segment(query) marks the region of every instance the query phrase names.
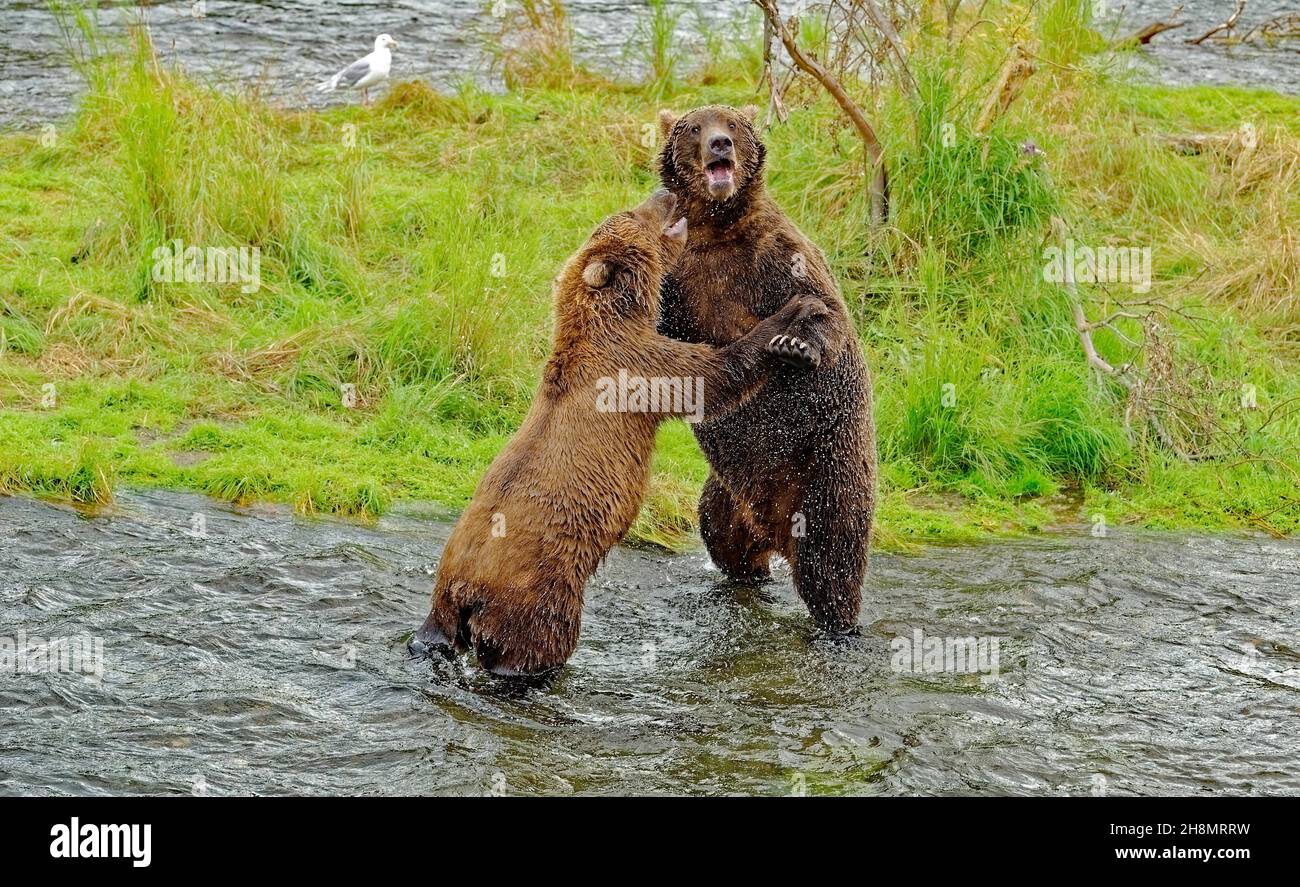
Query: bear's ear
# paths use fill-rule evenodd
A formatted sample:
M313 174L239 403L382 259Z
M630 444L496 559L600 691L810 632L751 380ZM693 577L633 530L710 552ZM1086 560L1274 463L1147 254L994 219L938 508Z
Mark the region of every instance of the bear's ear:
M597 260L588 264L582 273L583 281L592 288L602 288L609 283L613 275L613 269L610 264L602 260Z
M658 116L660 140L667 141L680 116L668 109L661 109Z
M738 110L741 116L751 124L754 123L760 110L758 106L754 104L748 104Z

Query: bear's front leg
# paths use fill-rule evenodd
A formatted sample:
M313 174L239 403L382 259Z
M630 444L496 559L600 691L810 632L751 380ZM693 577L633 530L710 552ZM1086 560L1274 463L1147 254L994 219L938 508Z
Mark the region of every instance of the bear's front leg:
M426 656L438 653L450 656L473 649L481 667L501 676L539 675L560 668L573 653L579 638L583 582L561 582L539 589L514 586L486 587L465 581L451 581L437 589L431 613L409 642L408 649L414 656Z

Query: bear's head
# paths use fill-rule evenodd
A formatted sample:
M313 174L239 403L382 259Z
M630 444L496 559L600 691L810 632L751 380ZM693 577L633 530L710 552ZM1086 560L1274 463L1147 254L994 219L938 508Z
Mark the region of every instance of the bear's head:
M654 320L658 313L659 290L664 276L675 267L683 252L687 237L687 220L675 211L679 201L670 193L661 189L634 209L611 216L598 226L584 245L567 264L557 280L559 297L563 299L575 295L578 303L591 307L598 314L612 312L623 317L640 317Z
M659 120L662 148L659 159L659 169L663 185L690 206L704 208L706 217L715 215L720 208L742 204L746 195L762 186L765 148L753 126L758 109L752 105L737 109L727 106L713 105L698 108L679 117L667 110L660 112Z

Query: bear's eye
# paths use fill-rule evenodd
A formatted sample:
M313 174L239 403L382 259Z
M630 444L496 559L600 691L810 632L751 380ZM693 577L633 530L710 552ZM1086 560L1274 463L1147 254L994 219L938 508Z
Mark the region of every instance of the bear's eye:
M733 131L737 128L734 122L730 122L729 125L729 129Z
M697 125L691 126L691 134L699 134L701 128Z

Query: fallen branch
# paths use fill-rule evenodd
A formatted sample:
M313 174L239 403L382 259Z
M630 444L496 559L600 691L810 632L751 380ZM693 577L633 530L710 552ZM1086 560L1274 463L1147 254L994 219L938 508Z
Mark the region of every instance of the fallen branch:
M1063 285L1069 297L1073 321L1087 363L1101 374L1120 384L1129 394L1125 415L1126 426L1131 425L1132 413L1140 411L1162 445L1182 459L1190 461L1188 454L1180 448L1155 412L1149 408L1144 381L1137 374L1133 362L1117 368L1098 353L1092 335L1096 329L1106 327L1113 329L1112 322L1121 317L1142 318L1146 316L1121 310L1100 321L1090 323L1079 294L1071 263L1065 262L1063 268ZM1052 231L1058 241L1065 241L1067 233L1064 222L1060 217L1052 217Z
M1180 14L1183 8L1181 4L1170 13L1169 20L1154 22L1123 39L1118 41L1115 45L1121 47L1149 44L1155 36L1170 30L1177 29L1185 26L1186 22L1174 21Z
M1226 152L1233 144L1234 136L1218 133L1189 133L1185 134L1158 134L1158 139L1169 148L1180 154L1189 155L1199 155L1207 151Z
M1099 355L1092 340L1092 331L1098 327L1088 322L1083 305L1077 297L1071 272L1067 277L1066 287L1068 292L1072 292L1072 312L1077 332L1088 363L1103 373L1113 378L1127 389L1132 389L1134 384L1128 377L1132 365L1126 365L1121 368L1116 368Z
M1236 0L1236 6L1232 14L1223 22L1196 38L1190 38L1185 41L1189 44L1198 45L1216 34L1223 32L1231 33L1246 5L1247 0Z
M1300 38L1300 13L1288 13L1269 20L1253 27L1240 41L1244 43L1249 43L1261 38L1269 41L1290 38Z
M1132 363L1118 369L1099 355L1092 338L1092 332L1107 322L1092 323L1088 320L1077 288L1072 263L1066 261L1063 266L1063 285L1070 299L1072 314L1077 333L1088 364L1130 390L1134 387L1134 382L1129 378L1132 368ZM1063 220L1053 216L1052 223L1053 234L1058 241L1064 241L1067 234Z

